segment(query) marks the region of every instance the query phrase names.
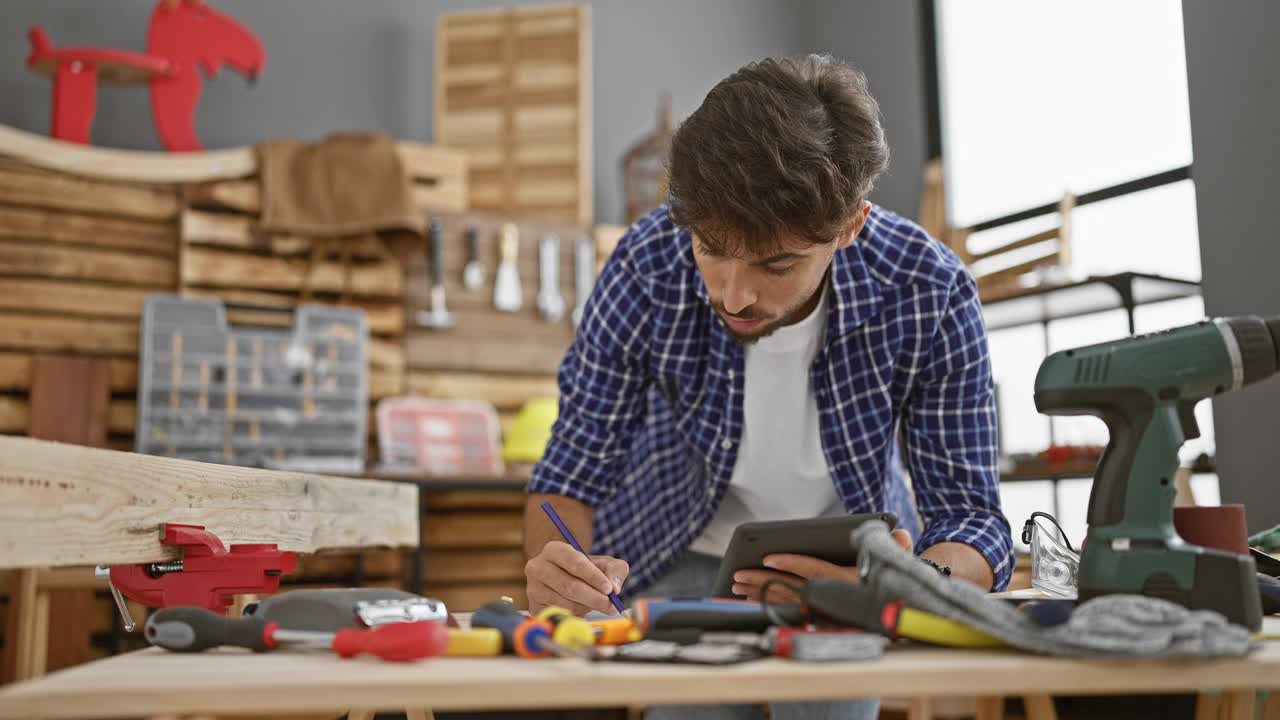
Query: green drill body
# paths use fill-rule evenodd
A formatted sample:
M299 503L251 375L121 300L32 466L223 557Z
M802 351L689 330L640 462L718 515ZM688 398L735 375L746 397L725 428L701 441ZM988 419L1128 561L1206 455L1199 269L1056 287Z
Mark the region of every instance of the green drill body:
M1186 544L1174 530L1173 515L1178 452L1185 440L1200 436L1193 409L1202 400L1275 373L1277 352L1267 323L1257 318L1228 318L1061 352L1046 357L1035 380L1035 402L1041 412L1052 415L1094 415L1104 420L1111 436L1096 472L1088 509L1088 527L1078 577L1080 599L1119 592L1163 597L1186 606L1218 609L1235 622L1257 627L1261 616L1251 558Z

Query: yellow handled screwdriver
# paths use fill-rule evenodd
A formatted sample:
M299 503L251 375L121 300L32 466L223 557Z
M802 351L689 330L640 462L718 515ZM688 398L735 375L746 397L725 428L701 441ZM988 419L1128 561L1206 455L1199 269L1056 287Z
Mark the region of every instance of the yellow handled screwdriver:
M591 647L596 644L596 635L590 623L563 608L555 606L549 606L538 613L537 618L548 622L553 626L552 638L554 642L566 647L584 648Z
M503 638L500 630L492 628L474 628L466 630L451 628L448 632L448 642L444 655L450 657L491 657L501 655L503 651Z

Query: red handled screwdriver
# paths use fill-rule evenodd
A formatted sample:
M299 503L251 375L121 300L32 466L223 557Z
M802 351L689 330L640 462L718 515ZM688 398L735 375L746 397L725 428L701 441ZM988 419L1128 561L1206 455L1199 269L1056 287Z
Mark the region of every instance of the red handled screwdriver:
M144 634L149 643L176 652L198 652L218 646L240 647L261 651L284 647L293 647L331 650L341 657L347 658L365 654L392 661L412 661L442 654L448 644L448 632L443 622L425 621L389 624L370 629L345 628L333 633L279 629L279 625L254 616L231 618L198 607L178 607L158 610L147 621Z

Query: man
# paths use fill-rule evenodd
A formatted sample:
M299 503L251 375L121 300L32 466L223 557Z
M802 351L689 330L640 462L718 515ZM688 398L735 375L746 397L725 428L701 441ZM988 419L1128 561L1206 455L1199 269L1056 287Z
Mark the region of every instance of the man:
M631 226L598 278L577 337L559 370L560 414L543 458L534 471L526 515L527 588L530 606L560 605L576 611L614 612L605 594L707 595L733 528L742 522L888 510L902 519L898 541L953 575L986 588L1003 588L1011 571L1011 537L997 494L995 407L985 333L975 283L955 256L914 224L866 200L889 158L877 107L860 72L828 56L751 63L717 85L674 135L668 203ZM856 578L856 570L800 555L766 557L766 569L738 573L733 592L755 599L768 579ZM538 507L549 498L582 545L595 554L589 560L569 547ZM874 717L875 703L845 703L844 717ZM910 492L896 462L900 440L912 481ZM813 707L792 706L775 708L775 717L800 716Z

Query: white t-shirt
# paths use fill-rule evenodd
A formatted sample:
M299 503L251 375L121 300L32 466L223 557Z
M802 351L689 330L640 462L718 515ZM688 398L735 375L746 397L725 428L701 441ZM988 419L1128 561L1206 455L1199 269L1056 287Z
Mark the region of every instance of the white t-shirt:
M745 370L744 425L730 486L716 514L691 550L723 557L736 525L752 521L799 519L844 514L821 447L819 413L808 374L825 332L829 292L824 292L818 307L800 322L782 327L745 348Z

